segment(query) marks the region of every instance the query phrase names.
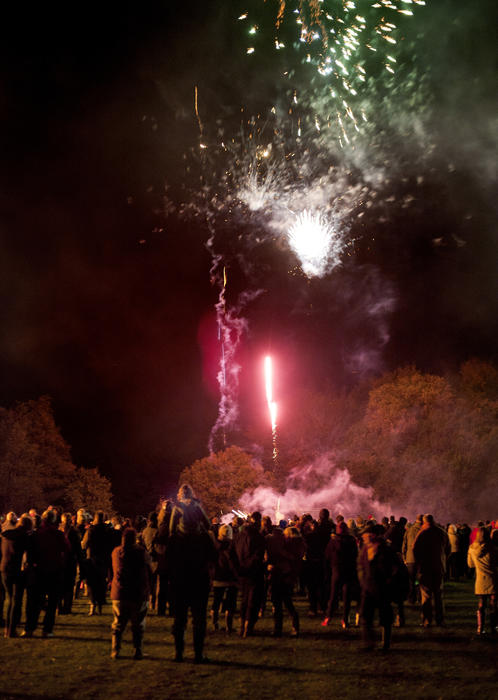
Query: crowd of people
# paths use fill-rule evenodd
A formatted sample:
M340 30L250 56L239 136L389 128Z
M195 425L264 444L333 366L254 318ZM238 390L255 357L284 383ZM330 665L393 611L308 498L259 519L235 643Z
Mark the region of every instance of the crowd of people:
M479 522L473 529L465 524L438 525L431 514L420 515L410 524L404 517L345 519L342 514L332 518L324 507L315 520L310 513L273 523L271 518L256 511L246 518L209 518L188 484L181 485L176 501L163 501L146 519L139 517L134 522L115 516L108 521L101 510L91 516L83 508L73 515L50 505L41 515L33 509L19 517L12 511L2 518L0 573L0 618L7 638L16 637L23 621L21 637L33 637L43 612L42 637L53 637L57 614L70 615L75 597L88 595L90 616L100 615L109 597L112 604L111 657L119 659L123 632L130 621L135 659L143 659L143 640L147 610L172 618L176 662L184 660L184 635L191 610L195 663L205 663L204 646L209 614L214 631L223 626L227 634L233 633L237 608L240 614L239 634L243 639L253 634L259 618L271 604L274 637L283 635L284 609L289 614L292 636L299 636L300 620L293 598L297 592L308 597L308 615L325 628L340 611L342 628L359 625L364 650L375 647L375 617L377 612L382 634L382 651L390 649L392 626L405 626L405 604L420 605L421 626L444 625L443 583L447 580L457 581L474 577L477 600L477 634L484 634L487 613L490 634L497 632L498 554L498 522Z

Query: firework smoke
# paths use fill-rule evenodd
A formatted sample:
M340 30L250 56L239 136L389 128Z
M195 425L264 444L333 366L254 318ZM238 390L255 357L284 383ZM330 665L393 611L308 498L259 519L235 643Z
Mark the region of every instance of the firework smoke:
M206 245L212 256L212 263L210 272L212 284L219 287L219 294L218 301L215 306L218 330L218 339L220 343L220 363L217 377L220 393L217 418L209 436L208 447L210 454L226 447L226 435L229 430L233 430L237 424L239 414L238 405L238 395L240 366L237 361L237 351L241 340L247 328L247 320L240 315L246 305L259 296L261 290L248 291L240 294L236 304L228 307L226 300L227 276L222 257L214 252L214 230L211 230L211 235Z
M379 503L374 497L372 489L360 487L352 481L348 471L337 469L332 456L322 456L312 464L295 469L288 475L286 487L281 494L269 487L259 487L255 491L246 493L239 499L239 507L246 512L257 510L274 516L277 510L287 518L309 512L316 519L321 508L328 508L332 515L341 513L347 517L365 516L371 514L378 518L391 513L391 505Z

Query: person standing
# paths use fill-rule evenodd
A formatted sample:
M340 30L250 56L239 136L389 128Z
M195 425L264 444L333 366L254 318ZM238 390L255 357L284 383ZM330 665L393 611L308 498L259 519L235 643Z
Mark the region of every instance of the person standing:
M112 539L112 532L105 523L103 511L96 511L93 522L87 530L81 543L82 549L86 550L87 558L85 566L87 586L90 599L90 606L89 615L102 614L102 607L105 602L107 586L107 578L111 563Z
M4 530L1 537L1 553L0 572L6 595L5 637L17 637L16 629L20 622L21 616L23 597L25 586L22 574L22 563L24 554L31 556L29 548L31 538L32 520L28 515L23 515L18 522L16 528Z
M227 634L231 634L233 629L233 620L236 608L238 579L238 563L233 544L233 534L231 526L226 523L219 526L217 538L214 538L214 531L210 531L216 550L216 560L212 568L213 599L212 603L211 616L214 630L218 630L219 613L220 609L225 612L225 630Z
M477 624L477 635L484 635L486 610L489 603L489 621L492 635L496 635L497 617L498 575L498 553L492 544L489 530L484 527L479 527L474 541L468 550L468 567L476 571L475 588L475 593L478 597Z
M258 510L251 514L249 522L242 527L235 540L235 548L239 563L239 579L241 590L241 621L240 636L245 637L252 635L256 623L263 598L265 569L264 559L266 547L265 538L261 533L261 514Z
M42 637L52 637L58 603L62 594L65 568L70 549L69 543L64 533L58 529L57 524L58 513L51 508L43 513L41 527L33 534L33 556L35 579L35 605L33 609L33 617L27 623L27 636L31 636L37 626L40 613L46 599L46 606L43 624Z
M456 524L449 524L447 530L450 546L450 552L447 563L448 573L448 579L458 582L460 578L459 566L459 562L460 540Z
M73 526L71 513L63 513L61 517L61 523L59 528L66 536L70 547L65 568L62 594L59 603L59 614L71 614L75 588L76 577L78 566L81 566L82 560L82 555L81 542L78 530Z
M305 549L305 544L299 529L293 525L285 529L283 533L279 528L275 528L273 532L266 537L267 556L271 594L271 599L273 606L274 628L273 637L282 637L283 621L283 607L287 608L292 624L291 636L297 637L299 633L299 616L292 599L293 590L298 581Z
M170 570L167 547L169 539L170 523L173 504L171 500L162 500L161 507L158 516L158 529L153 542L153 550L152 559L157 565L156 573L157 577L157 616L165 616L167 609L169 616L173 616L174 605L171 584Z
M215 560L214 544L209 534L210 523L199 500L195 498L194 492L188 484L184 484L179 489L177 502L171 513L170 526L170 534L167 547L171 585L174 604L174 615L173 632L175 644L175 661L182 662L184 650L184 635L188 618L188 609L192 610L193 624L194 663L204 663L208 660L203 654L206 629L206 619L208 599L210 587L210 566Z
M325 561L325 551L333 532L335 532L335 523L329 516L329 510L326 508L322 508L319 513L319 517L316 524L315 531L316 532L321 562L321 581L319 595L319 609L325 613L326 611L330 588L330 573Z
M157 581L158 577L157 572L158 566L157 561L155 556L154 541L157 535L158 529L158 515L156 511L151 511L149 514L146 527L142 531L139 536L139 541L147 551L151 559L151 590L150 603L152 611L156 609L157 589Z
M112 562L113 576L111 586L111 597L113 614L111 658L116 659L120 656L122 637L128 622L131 622L134 651L134 660L141 660L143 656L143 640L150 587L150 558L146 550L137 544L136 537L136 531L132 528L126 528L122 534L122 542L120 546L115 548L112 553Z
M422 625L428 628L433 622L433 599L434 601L434 613L436 625L440 626L444 624L443 592L443 585L447 558L450 552L450 546L447 533L435 524L433 516L427 513L423 518L422 527L413 545L413 552L418 571L421 596L422 618Z
M379 617L382 633L383 651L388 651L390 647L393 616L391 602L392 584L396 571L397 564L395 555L390 546L383 537L383 533L377 531L378 526L369 523L361 532L362 544L358 558L358 576L361 588L361 603L360 614L362 631L363 649L369 650L374 648L374 632L373 625L375 610L379 610Z
M401 552L408 571L409 579L409 590L408 601L411 605L415 605L419 599L420 595L417 580L417 567L413 550L414 543L422 527L423 515L419 514L412 525L405 530Z
M357 562L358 550L356 539L350 534L346 523L343 521L338 524L336 533L332 533L330 540L325 551L325 560L329 570L328 577L331 581L329 598L324 619L321 623L324 627L328 625L331 618L339 603L339 595L342 599L343 606L342 629L349 628L349 618L351 601L357 586Z
M400 517L398 521L391 521L390 525L384 536L386 540L390 542L394 551L401 553L406 529L407 519L404 517Z

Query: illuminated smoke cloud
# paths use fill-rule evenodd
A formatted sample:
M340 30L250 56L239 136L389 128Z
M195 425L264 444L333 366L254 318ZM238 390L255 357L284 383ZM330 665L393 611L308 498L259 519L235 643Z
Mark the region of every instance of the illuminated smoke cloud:
M349 472L337 468L332 457L327 455L319 458L309 465L295 469L288 475L286 487L281 494L272 488L260 487L252 492L245 493L240 499L238 505L243 512L258 510L274 518L277 511L287 518L309 512L316 519L321 508L328 508L332 516L341 513L346 517L352 517L372 515L377 518L391 514L391 505L379 503L374 497L372 489L359 486L352 481ZM318 487L314 487L318 483L322 484Z

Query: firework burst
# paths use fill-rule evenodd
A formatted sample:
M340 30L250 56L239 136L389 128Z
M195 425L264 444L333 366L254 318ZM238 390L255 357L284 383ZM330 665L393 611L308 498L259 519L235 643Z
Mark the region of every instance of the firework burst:
M338 265L344 245L342 236L337 232L324 214L306 209L296 216L296 220L291 226L288 233L289 245L299 258L303 272L308 276L321 276L327 271Z
M244 23L246 32L246 53L250 55L265 52L270 40L279 56L279 63L282 67L281 73L290 94L290 109L294 110L300 101L309 102L305 94L311 90L328 98L325 112L311 114L311 121L318 132L324 125L333 121L343 143L350 142L347 126L352 126L353 131L359 131L362 123L368 119L365 109L358 107L356 98L363 93L369 77L389 80L397 70L397 46L402 34L400 19L412 16L416 5L425 5L424 0L312 0L279 0L277 11L269 18L270 11L257 8L239 15L238 20Z

